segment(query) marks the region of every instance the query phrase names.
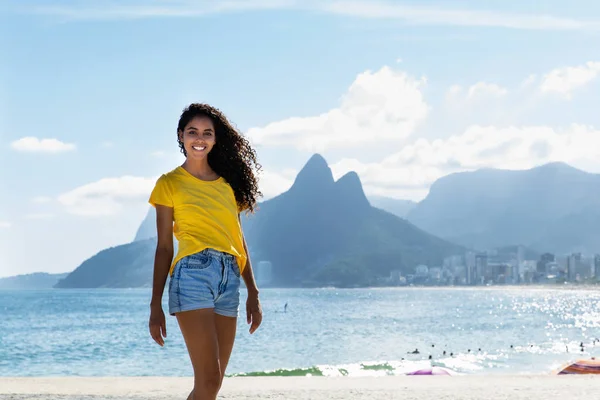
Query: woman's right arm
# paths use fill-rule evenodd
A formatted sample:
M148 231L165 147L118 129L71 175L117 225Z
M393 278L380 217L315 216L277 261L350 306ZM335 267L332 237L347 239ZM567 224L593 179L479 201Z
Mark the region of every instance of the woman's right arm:
M156 204L157 222L157 228L158 240L155 254L152 295L151 299L150 308L151 309L149 326L151 335L156 342L162 346L164 343L163 337L166 337L166 323L162 306L162 298L168 274L173 258L174 251L173 240L173 208Z

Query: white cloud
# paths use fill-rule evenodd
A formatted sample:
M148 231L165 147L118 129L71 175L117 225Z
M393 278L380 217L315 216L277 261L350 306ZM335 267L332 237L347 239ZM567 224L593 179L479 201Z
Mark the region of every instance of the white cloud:
M461 134L444 139L429 140L420 139L396 153L390 155L378 163L363 163L355 159L343 159L331 166L336 178L351 170L357 171L365 185L365 190L369 189L373 193L390 195L396 197L419 200L427 193L427 187L437 179L452 172L473 170L483 168L526 169L549 162L560 161L575 165L600 165L600 130L588 126L573 124L567 128L560 130L545 126L501 127L472 125Z
M600 74L600 62L588 62L582 65L571 67L564 67L555 69L544 75L540 87L541 92L546 93L557 93L568 99L572 99L572 92L577 89L590 83Z
M538 78L536 74L531 74L521 83L521 87L528 87L532 85L536 82Z
M600 25L598 21L585 21L537 14L521 14L492 11L453 9L438 7L427 7L398 3L378 1L335 1L322 3L323 9L333 13L365 18L390 19L402 20L413 24L428 25L445 25L456 26L489 27L529 30L598 30Z
M31 202L37 204L43 204L50 203L52 200L52 198L48 196L38 196L31 199Z
M197 1L171 1L167 0L148 2L130 0L99 6L92 1L84 5L42 5L31 8L33 12L41 14L52 15L75 20L136 19L168 17L198 17L215 14L257 10L264 10L288 8L296 2L288 0L243 0Z
M263 195L263 198L258 201L266 200L286 191L291 187L293 183L298 171L291 169L285 169L278 173L268 169L264 169L260 171L259 180L259 188Z
M0 229L7 229L11 227L12 225L11 223L6 221L1 221L0 219Z
M448 90L448 95L453 96L455 96L461 93L463 89L462 88L460 85L456 84L453 84Z
M527 30L558 30L583 31L600 29L599 21L573 19L542 14L521 14L496 11L475 10L405 4L389 1L361 0L357 1L335 0L225 0L210 2L201 2L185 0L175 2L164 0L151 3L131 0L126 2L117 2L100 7L91 2L77 5L41 5L30 8L33 12L70 19L126 19L188 17L199 17L212 14L259 10L268 10L285 9L303 11L314 11L331 14L362 18L399 20L414 25L488 27Z
M458 100L470 100L468 101L480 100L486 98L497 98L505 96L510 92L505 88L497 84L480 81L470 86L466 89L457 84L451 85L446 92L446 101L456 102Z
M465 116L458 134L444 139L412 139L417 122L413 120L410 129L403 129L397 139L404 139L401 151L389 150L388 156L377 162L367 162L359 157L341 159L331 166L337 179L349 171L356 171L361 178L366 193L418 200L426 195L431 184L448 173L486 168L524 169L554 161L561 161L574 165L595 165L600 169L600 131L592 127L574 124L563 129L540 125L510 125L513 100L516 95L527 103L537 99L533 90L521 91L517 89L539 84L538 75L531 74L523 81L515 83L516 90L511 98L512 91L497 84L483 81L464 87L452 85L447 92L447 99L452 107L479 107L477 114ZM411 78L385 67L375 73L365 73L379 85L369 85L357 79L344 97L340 107L314 117L288 119L270 124L263 128L255 128L248 131L251 138L262 144L273 147L287 145L315 151L331 149L336 150L353 145L363 150L366 143L391 137L395 126L392 122L383 129L366 119L360 123L348 118L333 118L332 115L365 115L348 112L356 105L404 112L403 108L388 106L399 102L395 96L401 93L404 103L425 111L417 120L424 119L428 109L419 90L420 82L414 80L410 91L401 91L388 82L400 76L400 87L410 87ZM485 100L498 100L497 107L486 107ZM276 194L284 190L274 183L272 193ZM396 147L383 144L388 149ZM271 181L278 181L275 175ZM374 132L368 136L364 132Z
M75 150L76 146L73 144L61 142L60 140L52 138L50 139L41 139L34 137L24 137L11 143L11 148L17 151L25 152L48 153L57 153Z
M94 182L76 188L59 196L58 200L70 213L85 216L104 216L117 214L122 208L125 203L147 201L149 195L156 182L157 178L149 178L128 176L113 178L104 178Z
M532 84L539 85L540 76L532 73L524 81L516 82L514 91L494 83L481 81L469 86L451 85L446 94L449 107L479 107L477 113L463 116L458 135L440 139L413 139L410 135L415 129L408 129L398 138L405 138L400 151L388 150L388 156L377 162L348 157L336 162L331 166L336 179L349 171L356 171L362 179L366 193L419 200L427 194L429 186L436 180L450 173L484 168L525 169L553 161L561 161L573 165L600 170L600 129L576 123L561 129L542 124L534 125L510 125L514 101L521 105L539 101ZM296 118L278 122L250 131L251 137L268 146L294 145L300 148L319 151L324 148L336 150L355 143L359 149L363 149L366 142L388 137L385 130L374 128L366 121L361 127L366 132L376 132L372 135L359 135L358 123L350 125L354 129L349 129L348 119L329 119L330 114L341 114L355 105L387 104L386 90L377 91L368 89L352 91L361 84L358 78L349 91L353 96L345 96L340 107L322 114L318 117ZM570 72L564 75L567 82L582 82L569 68ZM414 88L415 98L426 107L417 84ZM497 107L486 107L485 100L498 100ZM374 87L379 88L388 87L395 95L399 92L391 85L382 84ZM402 74L403 83L410 79L407 75ZM585 67L589 70L596 65L588 63ZM385 67L381 70L393 74L391 69ZM389 132L393 132L393 124L390 124Z
M53 218L54 216L54 214L48 213L33 213L29 214L26 214L25 217L26 219L35 220L48 220Z
M425 83L425 79L416 79L401 71L396 71L386 66L375 72L367 71L359 74L343 97L339 106L317 116L301 117L294 117L271 123L264 127L252 128L246 133L255 143L273 146L292 146L303 150L320 151L334 147L338 148L363 146L384 141L398 141L404 139L413 133L418 124L424 120L428 112L428 107L424 100L421 88Z
M469 87L467 97L471 99L480 96L489 96L500 97L508 93L507 89L496 84L484 82L479 82Z

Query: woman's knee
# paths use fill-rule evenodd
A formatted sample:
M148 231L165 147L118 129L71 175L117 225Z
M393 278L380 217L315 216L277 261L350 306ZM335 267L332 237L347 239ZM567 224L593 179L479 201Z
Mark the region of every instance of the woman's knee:
M208 368L200 375L195 377L194 391L197 393L199 392L203 392L210 396L215 395L219 390L221 386L222 380L222 374L220 369L218 365L214 368Z

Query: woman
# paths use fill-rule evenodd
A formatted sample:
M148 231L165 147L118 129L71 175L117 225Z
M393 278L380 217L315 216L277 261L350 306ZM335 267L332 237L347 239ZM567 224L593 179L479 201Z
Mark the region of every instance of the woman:
M149 325L150 335L162 347L166 336L165 316L162 307L162 296L168 273L171 279L169 286L169 313L176 317L190 357L194 373L194 387L187 399L216 399L222 382L235 339L240 291L240 277L244 279L248 293L246 307L247 318L251 334L261 325L262 313L259 297L239 217L242 211L253 212L260 194L254 170L260 168L254 151L247 140L233 127L219 110L206 104L193 103L184 110L179 121L177 135L179 146L186 159L182 165L159 177L148 201L156 208L158 241L155 255L153 283ZM178 240L178 252L174 258L173 234Z

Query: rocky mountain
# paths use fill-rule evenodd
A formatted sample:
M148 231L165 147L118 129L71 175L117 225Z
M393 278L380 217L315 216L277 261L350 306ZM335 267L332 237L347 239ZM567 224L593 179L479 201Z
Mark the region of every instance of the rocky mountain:
M85 261L66 277L58 282L54 287L59 288L119 288L142 287L151 287L153 270L154 256L156 245L156 239L152 238L105 249Z
M0 289L17 289L21 290L26 289L50 289L61 279L65 278L69 273L52 274L39 272L37 273L25 274L2 278L0 278Z
M261 203L255 214L243 217L242 222L253 262L256 267L260 261L271 261L274 286L360 286L373 284L378 277L387 277L392 269L402 270L404 274L413 273L416 264L440 265L445 255L464 253L464 248L445 241L423 231L404 219L372 206L364 194L358 174L352 172L335 181L325 159L317 154L311 158L297 176L293 185L287 192ZM153 237L155 216L152 209L138 230L136 237L139 241L102 251L85 262L60 283L56 287L137 287L151 285L155 241Z
M484 169L476 171L452 174L441 178L432 185L429 195L408 213L407 219L422 229L451 241L482 250L500 246L521 244L541 252L569 252L573 251L594 252L600 251L600 175L584 172L563 163L550 163L527 170L510 170Z
M148 239L153 238L157 236L156 225L156 212L155 208L150 206L148 212L146 216L140 225L137 231L133 241L139 241Z
M392 269L402 270L404 274L413 273L416 264L440 265L444 256L463 253L464 249L426 233L405 220L380 209L371 206L363 191L359 176L353 171L335 181L325 159L319 155L314 155L300 172L291 188L286 192L261 204L257 213L245 219L244 226L246 236L254 261L267 260L273 264L273 278L276 285L287 286L310 285L361 285L370 284L378 277L388 276Z

